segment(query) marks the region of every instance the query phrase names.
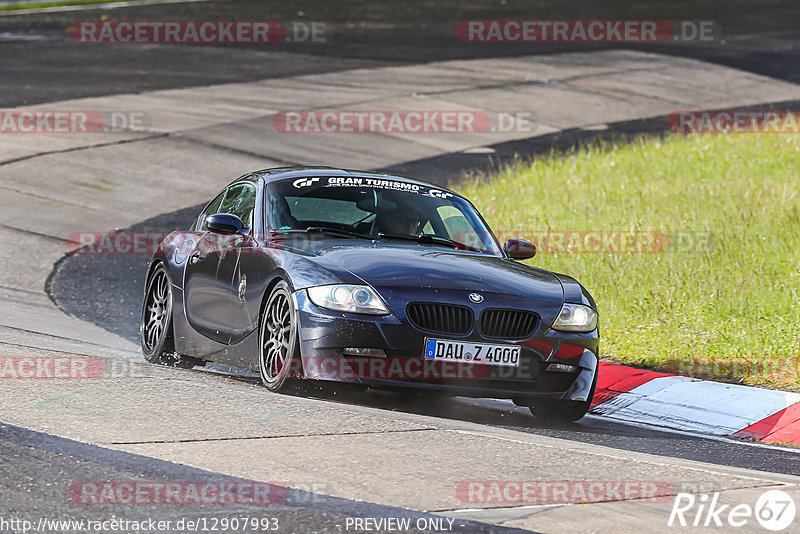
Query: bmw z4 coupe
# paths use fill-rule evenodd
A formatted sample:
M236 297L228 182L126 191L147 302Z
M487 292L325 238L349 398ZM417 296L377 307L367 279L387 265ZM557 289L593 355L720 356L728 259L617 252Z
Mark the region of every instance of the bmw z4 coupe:
M347 382L371 387L427 389L451 395L511 399L518 405L529 407L538 419L576 421L588 411L597 382L599 333L597 308L591 294L573 278L520 263L535 255L535 245L520 239L508 239L502 246L473 205L464 197L434 184L399 176L325 168L295 167L257 171L236 179L207 204L188 231L169 233L153 256L148 267L141 320L141 345L146 361L182 367L218 362L259 371L264 386L273 391L300 390L314 381Z

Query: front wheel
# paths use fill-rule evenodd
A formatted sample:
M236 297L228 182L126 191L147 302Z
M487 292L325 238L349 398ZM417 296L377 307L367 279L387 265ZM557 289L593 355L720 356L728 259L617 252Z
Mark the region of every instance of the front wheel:
M573 422L579 420L586 415L590 407L590 402L540 402L529 408L537 419L545 422L560 423Z
M536 402L530 408L534 416L538 419L545 422L560 423L572 422L577 421L584 417L591 407L591 403L595 393L598 377L598 373L596 370L593 382L588 397L588 401L542 401Z
M262 382L267 389L276 392L295 392L301 388L302 374L298 370L301 364L300 358L299 335L295 310L292 304L291 295L287 282L279 281L273 289L261 315L259 333L259 367Z
M172 323L172 284L166 269L163 264L159 264L152 273L148 281L143 305L140 330L140 342L144 358L147 362L151 363L183 368L191 368L203 362L194 358L182 356L175 353Z

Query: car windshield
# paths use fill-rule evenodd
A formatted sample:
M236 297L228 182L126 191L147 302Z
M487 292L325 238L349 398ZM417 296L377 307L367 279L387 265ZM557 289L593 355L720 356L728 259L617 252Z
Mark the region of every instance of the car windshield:
M425 245L440 246L501 256L501 252L491 232L471 204L464 199L452 193L430 187L395 180L366 177L335 176L280 180L270 183L267 188L268 217L266 230L274 232L289 232L296 231L322 232L335 229L340 236L347 237L347 233L387 240L412 240Z

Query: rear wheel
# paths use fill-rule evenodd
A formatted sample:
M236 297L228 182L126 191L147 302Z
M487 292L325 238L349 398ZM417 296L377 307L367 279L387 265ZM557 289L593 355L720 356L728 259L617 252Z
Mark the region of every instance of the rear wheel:
M259 332L259 367L262 382L267 389L277 392L295 392L301 388L300 358L299 335L295 311L293 306L288 285L283 281L279 281L270 294L261 316Z
M198 359L179 355L175 351L172 324L172 285L168 274L163 264L159 264L152 273L148 281L143 305L140 330L140 341L144 359L151 363L183 368L189 368L205 363Z

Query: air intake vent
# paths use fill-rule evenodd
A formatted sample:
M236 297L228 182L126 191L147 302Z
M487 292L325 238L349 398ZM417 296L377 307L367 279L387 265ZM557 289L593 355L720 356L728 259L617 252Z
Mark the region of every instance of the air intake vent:
M537 314L530 312L501 309L485 309L480 316L480 329L483 336L494 338L513 339L526 338L532 336L539 322L539 318Z
M410 303L407 308L407 315L412 324L419 329L450 335L464 335L470 332L474 320L472 310L463 306L432 303Z

